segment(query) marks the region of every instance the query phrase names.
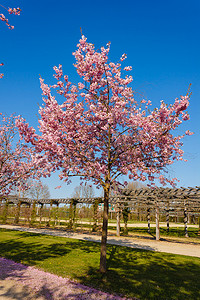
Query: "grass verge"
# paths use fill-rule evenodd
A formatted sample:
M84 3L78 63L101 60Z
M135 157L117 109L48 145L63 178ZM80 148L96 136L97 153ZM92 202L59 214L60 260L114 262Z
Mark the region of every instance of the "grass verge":
M65 277L69 277L75 279L84 284L88 285L113 293L122 294L131 297L136 297L142 299L200 299L200 292L199 288L200 276L200 259L198 258L134 249L118 246L108 245L108 262L109 270L106 275L102 276L98 271L100 251L100 245L96 243L38 234L20 232L0 229L0 256L28 265L35 266L49 272Z

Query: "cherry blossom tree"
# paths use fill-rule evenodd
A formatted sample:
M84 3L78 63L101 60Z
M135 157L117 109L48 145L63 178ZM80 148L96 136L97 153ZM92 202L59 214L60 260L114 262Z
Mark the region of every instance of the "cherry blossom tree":
M34 153L34 148L23 142L19 137L18 129L14 123L20 118L13 115L6 117L0 112L0 195L6 195L13 191L13 187L17 187L21 190L29 188L30 181L28 179L32 177L35 178L39 178L47 165L45 158L38 154Z
M9 14L20 15L21 11L22 10L18 7L19 8L7 8L0 4L0 5L5 11L6 9ZM4 22L5 22L9 29L12 29L10 30L14 29L14 26L12 25L10 25L9 21L5 16L4 14L0 13L0 20ZM0 74L0 79L4 77L2 76L5 74L1 73ZM2 66L5 64L1 63L0 62L0 66Z
M149 112L151 101L142 100L140 104L135 101L133 91L129 84L133 81L132 76L123 74L133 69L129 66L122 68L122 62L127 57L124 53L118 63L109 62L108 57L110 49L110 44L98 50L82 35L76 50L73 54L76 60L74 65L81 79L77 85L71 83L66 75L63 75L62 65L54 67L56 84L50 86L44 83L42 77L40 80L44 103L39 110L40 117L39 124L40 135L22 119L18 121L17 125L26 142L32 143L38 153L44 152L55 169L60 169L60 178L69 183L72 176L80 176L81 180L92 180L94 184L104 189L104 205L100 263L100 272L106 272L106 251L108 216L109 193L112 185L120 181L121 175L127 175L130 179L143 181L147 179L153 184L157 178L163 184L169 183L173 185L176 179L168 179L166 172L166 166L170 165L177 160L183 160L183 153L181 140L184 135L176 135L172 133L184 120L188 120L189 116L186 110L189 104L189 95L182 96L169 106L162 101L160 107ZM64 97L64 102L59 105L60 95ZM57 91L59 101L55 100Z

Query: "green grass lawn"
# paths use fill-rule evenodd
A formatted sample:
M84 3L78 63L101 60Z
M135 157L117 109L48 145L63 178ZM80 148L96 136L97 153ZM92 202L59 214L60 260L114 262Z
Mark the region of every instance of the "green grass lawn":
M167 228L160 227L160 233L161 237L185 237L185 229L182 227L171 227L168 233ZM128 230L129 233L133 233L145 235L143 234L148 234L148 228L140 227L129 227ZM198 228L188 227L188 233L189 237L196 238L200 237L198 235L199 230ZM154 236L156 235L156 229L155 227L151 227L150 234ZM111 230L116 230L116 227L111 226L107 227ZM122 226L121 229L122 235L124 230L124 229Z
M170 227L169 232L168 232L166 227L160 227L160 233L161 237L185 237L185 231L184 227ZM149 234L147 225L146 227L128 227L128 231L130 235L133 234L144 236L156 236L156 228L152 226ZM189 237L198 239L200 242L199 229L199 228L188 227L188 233ZM79 222L79 224L76 225L76 229L84 228L86 229L88 228L89 229L92 227L88 224L84 224L82 227ZM111 230L116 232L116 226L109 225L107 230ZM121 235L123 235L124 229L123 224L121 227L120 225L121 231Z
M137 297L141 299L200 299L200 259L192 257L160 253L117 246L108 245L108 262L109 270L106 275L102 276L98 271L99 265L100 247L99 243L88 242L72 239L29 233L0 229L0 256L25 264L35 266L49 272L66 277L70 277L77 280L82 283L113 293L122 294L131 297Z

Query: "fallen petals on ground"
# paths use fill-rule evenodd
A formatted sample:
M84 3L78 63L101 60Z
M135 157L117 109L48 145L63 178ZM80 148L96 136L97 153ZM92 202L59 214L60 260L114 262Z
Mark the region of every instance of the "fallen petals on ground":
M43 271L31 266L27 266L20 263L17 263L11 260L0 257L0 280L13 280L27 287L32 291L38 296L42 296L46 299L52 300L67 299L80 299L84 300L85 299L114 300L118 300L127 299L127 298L109 294L90 287L85 286L79 283L66 278L49 273Z

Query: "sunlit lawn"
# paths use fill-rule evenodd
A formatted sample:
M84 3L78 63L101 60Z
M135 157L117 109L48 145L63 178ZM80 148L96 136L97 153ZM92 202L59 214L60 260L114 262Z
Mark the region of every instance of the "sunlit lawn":
M160 227L160 235L163 237L184 237L185 235L185 231L183 227L171 227L168 233L167 228ZM143 234L148 234L147 226L146 228L142 227L129 227L128 230L129 233ZM188 227L188 233L189 237L197 238L199 237L198 235L199 229L197 228ZM156 232L156 228L154 227L152 227L150 231L151 235L155 236ZM109 226L109 229L114 230L116 230L116 228L112 226ZM123 227L121 227L121 231L123 234Z
M200 259L198 258L141 250L136 250L124 247L108 245L108 261L109 271L104 277L98 272L100 247L99 243L88 242L72 239L37 234L6 230L0 229L0 256L11 259L17 262L35 266L42 269L64 277L70 277L88 285L93 286L106 291L113 292L131 297L137 297L141 299L200 299Z
M170 227L169 233L167 230L167 227L160 227L160 233L161 237L185 237L185 231L184 227L176 227L172 226L174 227ZM155 238L156 233L156 229L155 227L151 227L150 233L148 233L148 227L138 227L134 226L136 227L128 227L128 232L130 235L134 234L144 236L154 236ZM188 233L189 237L193 238L197 238L199 241L200 243L199 228L188 227ZM88 224L84 224L82 227L81 224L79 224L75 226L77 229L82 228L90 228L92 227ZM116 226L112 226L111 223L108 227L108 230L117 232L116 231ZM121 227L121 233L123 236L124 229L123 224Z

